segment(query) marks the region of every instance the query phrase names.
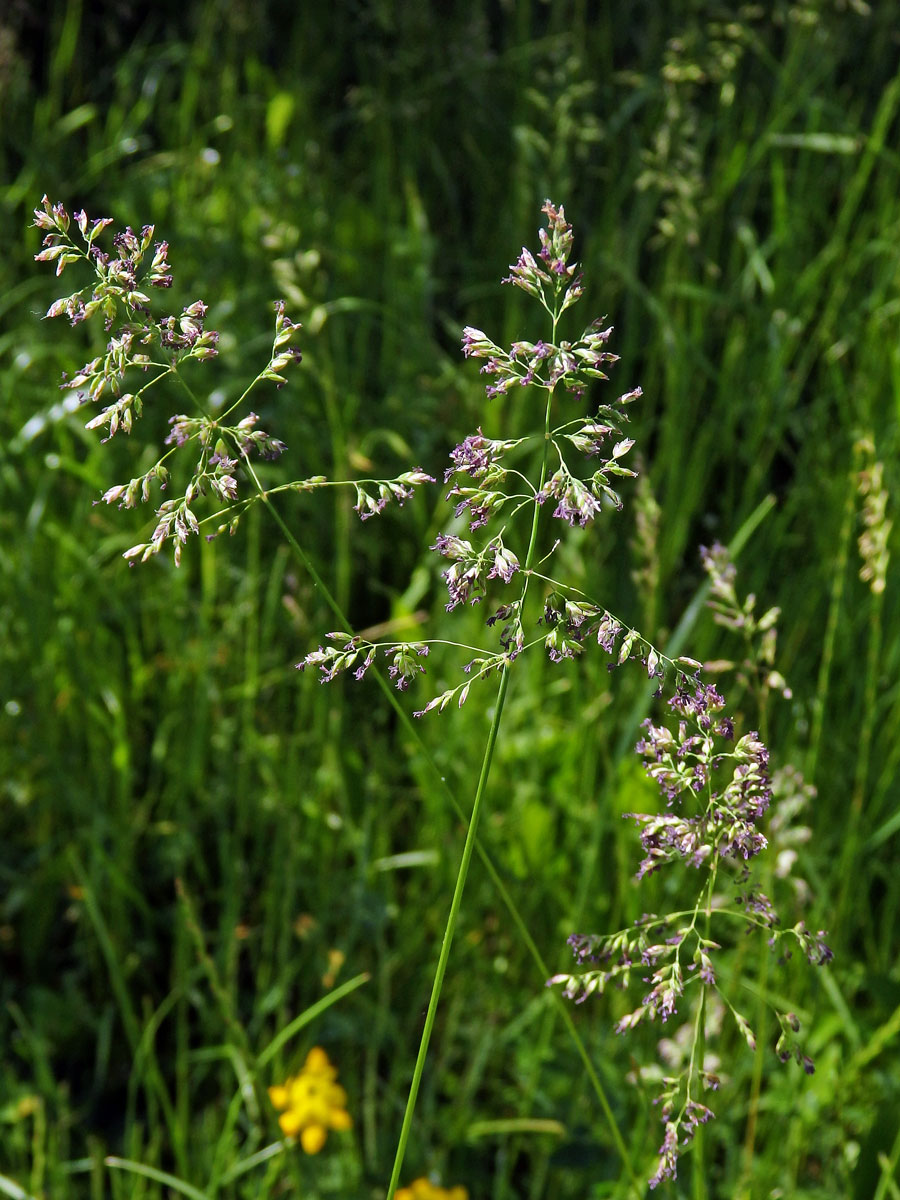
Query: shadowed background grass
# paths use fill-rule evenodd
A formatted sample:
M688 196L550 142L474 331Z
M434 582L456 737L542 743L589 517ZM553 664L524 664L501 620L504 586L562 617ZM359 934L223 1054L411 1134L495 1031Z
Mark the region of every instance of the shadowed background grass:
M523 296L496 283L536 230L544 197L566 204L588 288L579 318L609 313L621 359L611 387L645 389L633 417L649 533L636 536L636 488L622 514L571 540L569 575L658 642L678 626L702 582L698 545L732 538L772 495L739 557L739 588L781 608L778 663L794 693L767 713L774 762L794 762L817 788L796 870L813 889L805 912L785 888L778 906L831 933L833 967L768 975L767 990L799 1011L817 1075L776 1064L774 1020L759 1037L766 1083L754 1102L752 1055L729 1033L703 1173L684 1163L678 1186L697 1196L893 1196L900 1153L898 915L900 651L896 570L879 596L858 579L860 437L871 440L896 507L900 338L897 33L889 6L817 1L764 5L341 2L326 6L198 1L178 6L15 1L0 19L0 482L0 649L4 680L0 825L0 1192L10 1196L165 1197L168 1186L103 1162L113 1154L171 1173L204 1196L379 1196L387 1178L463 831L421 756L369 682L322 688L292 667L335 622L264 512L251 512L234 538L192 546L179 572L161 559L129 572L119 554L144 536L138 515L94 506L102 490L149 467L174 407L146 412L140 442L100 446L56 385L102 345L102 331L38 321L59 289L31 259L40 243L28 220L41 195L137 226L151 221L171 245L176 303L205 298L222 356L197 373L197 385L235 397L267 358L274 297L305 325L302 369L258 411L290 451L269 477L389 475L417 463L438 476L450 448L475 427L510 436L531 426L527 397L485 403L477 372L458 353L464 323L503 339L539 334ZM409 1158L409 1175L432 1170L490 1199L621 1195L620 1166L566 1034L486 875L473 868ZM548 962L564 967L572 929L607 929L667 900L665 881L636 889L637 838L620 813L654 802L632 751L641 681L586 658L577 664L521 663L513 682L482 836ZM393 620L433 637L478 638L484 614L445 615L432 542L447 520L439 488L361 527L345 494L285 499L280 511L358 628ZM337 1062L356 1125L317 1156L249 1160L276 1132L252 1094L253 1059L297 1014L365 970L371 977L287 1041L259 1072L258 1087L281 1080L316 1042ZM654 1031L625 1043L610 1034L627 1001L613 995L576 1013L643 1179L660 1136L658 1114L626 1076L653 1057ZM423 738L466 806L486 733L487 693L422 725ZM681 650L703 659L739 653L696 605ZM744 1147L751 1107L756 1130L752 1190ZM428 679L436 692L452 665L435 662Z

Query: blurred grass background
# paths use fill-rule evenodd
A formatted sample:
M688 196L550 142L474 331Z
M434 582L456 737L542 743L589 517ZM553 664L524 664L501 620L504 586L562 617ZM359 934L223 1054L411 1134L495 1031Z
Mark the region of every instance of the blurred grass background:
M861 438L884 464L890 516L896 506L900 351L900 78L893 6L824 0L756 5L559 2L421 4L408 0L342 0L330 5L194 0L179 5L12 0L0 17L0 654L4 679L0 838L0 1194L42 1197L164 1197L177 1189L103 1162L111 1154L172 1174L204 1197L383 1195L463 832L421 755L371 685L321 687L292 668L334 621L263 511L250 514L235 539L193 546L179 572L161 559L129 572L119 554L143 535L136 514L94 507L101 490L136 473L131 446L100 446L56 389L103 335L38 321L59 288L32 260L39 238L28 222L42 194L169 239L177 302L203 297L223 338L204 385L235 396L267 358L274 297L305 325L302 369L258 411L288 446L282 477L389 475L418 463L437 476L451 447L475 427L512 436L529 422L519 398L485 404L478 374L458 353L464 323L509 340L531 332L524 296L496 285L522 244L533 244L543 198L566 204L588 288L579 318L609 313L621 359L612 387L645 389L632 419L645 470L622 515L571 541L569 572L622 617L664 643L702 584L698 545L731 538L772 495L739 558L739 587L781 607L778 663L794 693L767 713L774 764L795 763L817 789L796 871L812 885L805 912L784 888L781 914L830 931L832 967L767 976L801 1015L817 1075L775 1063L773 1021L759 1039L764 1075L751 1173L744 1154L754 1062L726 1030L722 1086L701 1173L686 1159L671 1194L888 1198L900 1187L900 977L898 973L900 650L896 569L879 595L859 579ZM409 1158L409 1176L433 1171L481 1200L621 1195L621 1169L575 1053L493 887L473 868ZM483 838L552 967L566 967L568 933L609 928L664 900L664 886L636 889L637 839L619 814L653 802L630 747L643 692L598 659L562 666L522 662L507 707ZM477 638L480 615L447 618L429 544L447 516L437 488L404 509L361 527L345 494L284 500L281 512L358 628L404 618L434 637ZM320 1043L338 1066L356 1124L317 1157L252 1158L277 1132L253 1094L251 1060L301 1012L363 971L372 976L272 1054L256 1088L279 1081ZM625 1000L611 996L576 1012L642 1179L660 1138L658 1115L627 1076L654 1056L654 1031L624 1043L610 1033ZM486 730L484 697L422 727L422 735L464 805L471 794ZM685 652L704 659L735 653L702 609L691 609ZM142 436L159 445L168 411L146 414Z

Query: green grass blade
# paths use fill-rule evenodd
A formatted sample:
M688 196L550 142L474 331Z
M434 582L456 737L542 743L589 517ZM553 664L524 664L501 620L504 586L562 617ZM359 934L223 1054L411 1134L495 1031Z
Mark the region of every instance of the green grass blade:
M108 1156L103 1160L106 1166L133 1174L163 1184L191 1200L208 1200L206 1194L190 1184L169 1173L148 1165L114 1156Z

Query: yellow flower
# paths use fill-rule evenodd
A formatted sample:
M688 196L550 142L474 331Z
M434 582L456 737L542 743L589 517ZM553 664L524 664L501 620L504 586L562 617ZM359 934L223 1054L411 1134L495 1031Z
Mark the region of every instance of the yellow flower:
M407 1187L402 1187L395 1192L395 1200L468 1200L468 1193L466 1189L460 1186L448 1189L432 1184L427 1178L421 1177Z
M285 1135L292 1138L299 1137L302 1148L308 1154L316 1154L323 1148L329 1130L345 1130L351 1128L352 1121L346 1109L347 1093L336 1083L337 1071L322 1048L314 1047L309 1053L299 1074L288 1078L283 1085L270 1087L267 1092L275 1109L280 1111L279 1124ZM463 1197L453 1200L467 1200Z

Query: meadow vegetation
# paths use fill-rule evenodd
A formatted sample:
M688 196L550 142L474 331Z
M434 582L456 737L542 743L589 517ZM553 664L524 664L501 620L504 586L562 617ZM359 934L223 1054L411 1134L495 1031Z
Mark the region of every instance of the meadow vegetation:
M658 1168L665 1080L698 1061L719 1086L662 1195L887 1199L900 1188L900 1002L897 841L900 831L900 622L894 541L900 396L900 88L891 7L821 0L764 5L579 3L266 5L209 0L145 9L123 0L114 19L77 1L20 2L0 16L0 256L2 788L0 830L0 1195L15 1197L384 1197L403 1124L409 1136L396 1200L561 1200L644 1195ZM475 509L454 518L443 473L485 449L535 432L533 393L478 374L482 329L502 348L549 336L528 288L497 285L534 237L546 197L565 205L585 294L567 337L606 312L615 379L586 387L585 413L640 385L619 459L638 474L613 483L625 507L552 521L553 493L543 517L558 576L639 633L614 671L602 647L579 653L579 623L548 583L541 594L548 654L521 655L509 680L439 1004L425 1017L498 693L488 681L415 721L428 700L460 685L459 663L434 649L408 695L374 681L380 664L412 677L420 659L378 658L364 678L317 679L325 632L359 633L366 644L485 643L488 602L472 606L445 575ZM715 965L722 1001L626 1029L642 994L640 967L627 991L595 982L577 1007L546 981L574 971L572 947L684 906L685 869L637 872L654 844L624 815L667 810L646 767L662 744L660 705L695 661L728 701L729 720L767 745L774 800L761 821L757 881L787 930L802 920L815 969L765 929L733 935ZM257 459L213 462L202 519L263 487L233 531L148 555L158 503L119 508L111 489L153 471L188 400L174 378L149 391L131 434L84 427L104 406L81 407L72 378L107 347L102 321L40 320L57 298L90 280L34 263L47 230L32 223L42 196L168 242L167 313L203 300L213 357L180 327L184 379L208 413L227 412L265 369L249 402ZM516 568L496 550L491 609ZM417 467L398 506L377 489ZM374 485L283 488L320 477ZM419 1100L407 1130L403 1115L415 1073ZM432 1046L415 1066L424 1023Z

